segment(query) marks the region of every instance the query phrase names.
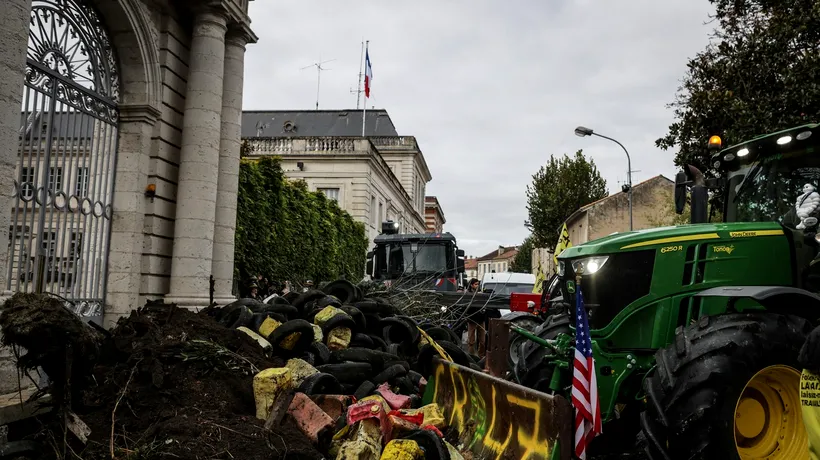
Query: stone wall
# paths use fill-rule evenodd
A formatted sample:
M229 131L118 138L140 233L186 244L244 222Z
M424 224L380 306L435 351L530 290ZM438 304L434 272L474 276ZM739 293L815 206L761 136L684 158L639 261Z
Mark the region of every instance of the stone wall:
M339 188L339 205L365 225L370 242L381 232L381 222L389 218L403 219L403 231L409 233L424 233L425 221L415 205L412 196L404 188L400 176L405 169L403 163L377 149L370 140L362 138L328 138L259 138L247 139L253 147L253 155L278 155L282 160L282 166L287 178L304 180L313 191L323 188ZM404 154L412 160L413 154ZM388 162L385 157L391 158L392 163ZM297 163L302 163L301 170Z
M567 223L571 242L575 245L590 241L618 232L624 232L629 231L629 215L628 194L619 192L593 204L580 213ZM656 227L664 220L662 214L671 209L668 202L670 196L674 189L674 182L662 176L658 176L633 186L633 229L638 230Z

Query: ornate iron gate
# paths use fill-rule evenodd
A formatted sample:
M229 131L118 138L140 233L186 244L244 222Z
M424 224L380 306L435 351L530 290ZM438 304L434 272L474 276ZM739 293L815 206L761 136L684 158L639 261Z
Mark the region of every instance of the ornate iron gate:
M109 37L97 13L82 0L33 0L19 140L19 152L9 239L8 289L13 291L48 292L64 297L83 316L102 317L104 303L117 146L118 100L119 81L116 61Z

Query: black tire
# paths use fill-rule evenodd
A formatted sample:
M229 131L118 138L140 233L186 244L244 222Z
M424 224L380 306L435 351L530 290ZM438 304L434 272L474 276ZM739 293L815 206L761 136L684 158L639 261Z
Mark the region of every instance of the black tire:
M353 348L357 347L371 349L371 350L375 348L375 344L371 337L365 334L357 333L353 335L350 343L350 347Z
M381 372L372 379L372 382L379 385L390 380L405 376L408 370L403 365L399 364L395 364L388 367Z
M341 327L349 328L352 332L356 332L356 325L355 321L351 317L346 314L340 314L342 313L336 315L331 318L322 326L322 330L325 337L326 338L332 330Z
M285 316L292 319L296 317L299 312L297 308L291 305L287 304L268 304L260 311L265 313L269 312L274 313Z
M413 394L411 395L410 396L410 409L414 409L422 407L422 401L423 401L421 396L417 394Z
M348 314L356 323L358 331L367 331L367 321L365 316L360 310L353 306L349 305L342 305L341 310Z
M346 280L336 280L325 285L322 289L322 291L329 295L335 296L336 298L340 299L342 303L348 304L356 301L356 288L352 283Z
M461 340L458 337L453 331L448 328L440 327L431 327L425 331L431 338L437 342L443 341L447 341L458 345Z
M451 457L443 439L442 439L434 432L427 430L413 430L402 436L402 439L409 439L417 442L420 447L424 450L424 458L428 460L447 460Z
M313 341L308 348L309 352L314 355L315 365L329 364L330 360L331 353L327 346L324 343Z
M391 344L406 344L411 345L416 342L419 332L411 328L411 326L405 321L399 318L386 318L381 321L381 325L383 329L383 333L382 335L386 343Z
M372 394L375 390L376 386L372 381L366 380L360 384L353 394L354 398L358 401Z
M324 297L327 295L323 292L318 290L310 290L307 292L299 294L294 300L288 299L292 305L301 311L305 311L305 307L308 303Z
M379 372L384 370L386 360L397 360L398 357L374 350L362 348L350 348L346 349L338 350L330 352L330 361L335 363L346 362L360 362L369 363L375 372Z
M735 443L735 407L746 384L759 371L771 365L784 365L799 369L798 353L811 329L810 324L803 318L763 312L749 313L736 313L702 318L695 324L677 329L674 343L656 353L657 369L647 377L644 386L647 398L647 409L641 416L642 437L645 442L645 453L652 459L739 459Z
M512 312L503 316L502 319L509 321L510 326L516 326L533 333L544 321L532 314L525 312ZM516 363L520 357L521 345L528 340L524 337L514 332L510 332L510 339L508 364L510 369L514 368Z
M313 341L314 337L314 331L312 325L305 320L296 319L287 322L278 327L268 336L268 341L272 344L273 348L283 354L290 355L297 355L307 350ZM290 335L297 332L301 334L291 350L287 350L281 346L281 342L285 340Z
M315 367L321 372L335 376L340 383L357 385L373 375L372 365L366 363L345 362L336 364L327 364Z
M464 366L469 366L475 362L469 354L465 352L462 348L455 344L448 342L442 342L438 344L452 359L454 363Z
M342 301L338 298L334 296L330 295L325 295L325 296L316 300L315 303L318 308L324 308L328 306L332 306L338 308L342 307Z
M374 349L376 349L387 352L387 345L382 338L376 335L371 334L367 334L369 338L373 341L374 345Z
M337 394L341 391L341 386L338 380L332 375L320 372L305 378L298 388L299 391L309 396L320 394Z
M219 323L228 328L233 329L244 326L250 326L253 315L253 313L247 306L241 305L226 313L219 321Z
M544 357L551 351L533 342L528 340L520 345L520 356L513 369L513 374L516 382L533 389L544 392L548 391L549 384L554 370L553 366L545 362ZM567 315L550 316L549 318L534 331L535 335L543 339L554 339L561 333L572 335L570 319Z
M271 312L265 312L261 313L254 313L248 324L248 328L254 331L258 332L259 328L264 322L267 318L271 318L281 323L284 323L288 321L286 317L280 314Z

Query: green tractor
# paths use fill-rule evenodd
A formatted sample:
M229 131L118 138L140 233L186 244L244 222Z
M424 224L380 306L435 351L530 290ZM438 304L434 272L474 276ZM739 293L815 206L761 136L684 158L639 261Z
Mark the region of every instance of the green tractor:
M807 438L801 414L799 350L820 317L820 256L816 237L820 197L814 190L820 180L820 125L811 124L761 136L719 151L711 160L720 177L708 180L694 166L676 176L675 204L680 214L689 196L692 224L616 234L564 250L558 258L562 295L551 304L552 314L521 347L513 373L515 381L537 390L569 396L572 380L575 297L579 281L589 316L604 432L590 445L590 453L638 452L649 459L808 459ZM713 207L722 207L723 223L709 223ZM720 150L720 138L713 137L708 144Z

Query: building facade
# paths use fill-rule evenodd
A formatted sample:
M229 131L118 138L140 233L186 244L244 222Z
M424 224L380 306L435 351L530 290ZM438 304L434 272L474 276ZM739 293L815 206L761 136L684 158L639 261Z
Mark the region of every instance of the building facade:
M478 279L478 262L477 258L471 257L467 257L465 260L465 279L468 281L474 278Z
M503 273L508 272L511 264L518 252L518 246L513 246L509 247L499 246L498 249L488 254L477 259L477 278L480 279L487 273Z
M437 197L435 196L425 196L425 222L427 233L443 233L443 227L446 222L441 206Z
M236 196L238 177L245 46L257 42L248 18L248 0L4 0L0 32L0 175L4 192L0 197L0 238L8 238L8 245L0 245L0 287L5 298L18 291L59 294L80 315L107 326L154 298L193 308L208 306L211 276L215 283L214 299L221 303L231 301ZM0 353L0 393L31 384L19 380L6 350Z
M337 201L342 209L364 224L371 242L380 232L382 222L389 219L398 222L400 233L424 233L426 227L424 217L426 184L433 178L414 136L399 136L386 110L367 110L366 136L362 137L362 110L314 110L310 111L246 111L243 116L242 137L251 149L250 155L274 155L281 158L283 170L289 179L305 180L310 190L322 192L329 198Z
M108 325L152 298L162 298L189 308L208 306L211 275L215 281L214 299L222 303L232 300L233 252L245 46L257 40L249 26L248 0L194 1L182 3L166 0L8 0L5 20L0 23L0 58L6 65L0 69L0 82L18 82L0 85L0 168L10 194L3 197L0 229L8 234L8 246L0 246L0 281L6 296L17 291L46 291L66 298L78 313Z
M576 211L565 221L569 233L571 244L576 245L600 238L618 232L624 232L629 231L629 205L626 193L619 192L582 207ZM671 201L674 191L674 182L661 174L633 186L633 229L638 230L662 226L670 219L672 211Z

